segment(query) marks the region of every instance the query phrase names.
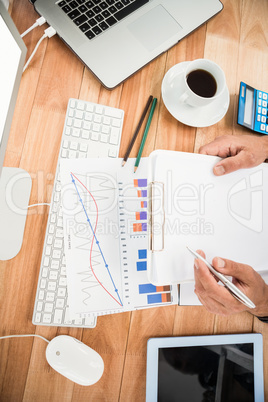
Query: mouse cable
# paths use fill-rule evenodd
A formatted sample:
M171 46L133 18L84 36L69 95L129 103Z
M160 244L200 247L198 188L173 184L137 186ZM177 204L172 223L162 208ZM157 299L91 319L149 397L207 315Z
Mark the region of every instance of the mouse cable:
M37 44L29 58L23 69L23 73L25 71L29 64L36 52L39 46L44 39L48 37L49 38L50 38L56 34L56 30L52 27L51 26L45 30L43 35L39 40L37 43Z
M42 339L48 343L49 343L51 342L42 336L37 334L27 334L25 335L12 335L4 336L0 337L0 341L2 339L12 338L19 337L38 337Z
M23 38L25 36L35 28L38 26L42 26L45 22L46 24L46 19L43 17L39 17L41 18L38 18L34 24L24 32L21 34L21 38Z
M48 203L44 203L46 202L42 203L39 203L28 205L28 208L39 206L49 206L52 204Z

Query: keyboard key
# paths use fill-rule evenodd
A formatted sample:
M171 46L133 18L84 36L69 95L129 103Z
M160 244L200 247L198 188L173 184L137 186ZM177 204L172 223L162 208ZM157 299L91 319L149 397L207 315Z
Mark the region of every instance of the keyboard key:
M57 296L60 297L64 297L65 299L66 294L66 290L65 286L63 289L63 287L59 287L58 289Z
M86 16L82 14L82 16L81 14L78 18L74 19L74 23L78 26L82 24L87 21L87 17Z
M61 324L62 322L63 314L63 310L57 309L55 311L53 322L56 324Z
M78 7L78 10L82 13L84 13L88 10L86 6L84 5L80 5L82 6Z
M112 15L111 17L109 17L106 21L106 23L110 26L114 25L117 21Z
M73 20L80 15L80 14L79 10L75 9L76 10L73 10L69 13L67 14L69 17L70 18Z
M90 26L86 23L81 25L79 26L81 27L79 27L82 32L85 32L89 30L90 28Z
M108 8L108 4L104 1L102 2L101 2L99 6L103 9L101 10L106 10L104 9Z
M99 6L94 6L96 7L92 7L94 8L92 9L95 14L99 14L102 10Z
M114 14L114 16L117 20L121 20L142 6L149 2L149 0L136 0L136 1L123 8L121 10ZM116 4L115 5L116 7Z
M88 9L92 8L94 5L93 1L89 1L84 4L86 5Z
M97 25L97 21L93 18L89 20L88 23L91 27L93 27Z
M111 157L115 158L116 156L116 150L114 149L109 149L109 151L108 156Z
M85 13L88 18L91 18L95 16L95 12L94 14L93 10L90 10Z
M70 12L72 10L71 7L70 7L67 5L62 8L62 9L66 14Z
M95 16L96 21L99 22L103 21L104 19L104 17L100 14L99 14Z
M120 134L120 130L116 128L112 128L111 130L110 141L111 144L117 145L119 141Z
M43 323L48 324L50 324L52 319L52 315L47 313L43 315Z
M56 308L63 308L65 303L64 299L60 298L58 300L57 298L56 304Z
M117 12L117 8L116 7L112 5L112 6L108 8L108 10L111 14L115 14L113 13Z
M104 10L102 13L103 17L106 18L107 18L111 15L109 11L108 10Z
M115 7L119 10L123 8L124 6L120 1L116 3L115 2Z
M35 321L37 324L41 322L41 313L36 313L35 317Z
M72 9L76 9L74 8L78 7L78 3L74 0L75 1L71 1L69 4L69 5Z
M108 107L105 110L105 115L108 116L117 118L121 119L122 118L122 114L121 110Z
M55 297L55 293L53 292L47 292L46 299L47 302L54 302Z

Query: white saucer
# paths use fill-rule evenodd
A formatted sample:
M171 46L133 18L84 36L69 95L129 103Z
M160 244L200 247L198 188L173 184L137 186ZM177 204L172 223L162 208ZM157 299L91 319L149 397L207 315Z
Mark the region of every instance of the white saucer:
M225 91L218 99L203 107L193 107L178 100L181 96L180 83L182 78L182 74L189 62L183 62L174 66L166 73L162 82L161 92L164 103L169 112L179 121L187 125L195 127L205 127L213 125L222 119L228 110L230 98L227 86Z

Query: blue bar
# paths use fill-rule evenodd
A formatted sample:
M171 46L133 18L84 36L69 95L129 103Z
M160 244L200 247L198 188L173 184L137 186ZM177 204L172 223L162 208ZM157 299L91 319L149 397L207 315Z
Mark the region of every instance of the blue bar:
M139 285L139 292L140 294L147 293L155 293L156 291L156 286L153 285L149 283L147 284L143 284Z
M138 250L138 258L141 259L146 259L147 257L147 249L141 249L143 250Z
M145 211L141 211L140 214L140 220L146 220L147 218L147 212Z
M139 261L136 263L137 267L137 271L143 271L147 270L147 261Z
M147 303L149 304L158 303L162 303L162 294L160 293L161 294L157 293L159 294L155 294L149 295L147 297Z
M138 186L141 187L147 187L147 179L138 179Z
M147 197L147 190L141 190L141 196L143 197Z
M142 223L142 232L147 231L147 223L145 222L146 223Z

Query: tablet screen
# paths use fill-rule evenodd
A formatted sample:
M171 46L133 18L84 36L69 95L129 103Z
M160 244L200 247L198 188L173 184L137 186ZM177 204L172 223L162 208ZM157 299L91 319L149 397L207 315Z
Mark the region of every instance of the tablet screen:
M252 343L245 343L243 344L219 345L213 345L182 347L171 347L159 348L158 359L158 402L170 402L174 401L187 402L212 402L217 401L226 402L239 401L248 402L254 401L254 375L253 352L254 348Z

